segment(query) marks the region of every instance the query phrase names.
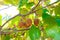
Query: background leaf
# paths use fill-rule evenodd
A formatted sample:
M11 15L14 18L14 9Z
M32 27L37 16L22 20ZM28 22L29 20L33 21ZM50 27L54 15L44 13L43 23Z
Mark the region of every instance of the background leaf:
M10 27L11 27L15 25L17 26L20 19L20 16L15 17L17 18L12 19L10 25L9 23Z
M2 24L2 15L0 15L0 27Z
M5 40L10 40L10 36L8 35L6 35L4 39Z
M60 40L60 31L59 34L58 32L54 38L54 40Z
M20 8L24 5L27 4L28 0L20 0L19 3L18 8Z
M60 17L56 17L56 20L55 18L57 25L58 26L60 27Z
M17 5L19 0L4 0L4 4L10 5L8 4Z
M43 22L49 25L50 26L55 26L56 24L55 18L52 16L46 13L49 11L45 9L44 8L42 16Z
M55 26L55 27L50 28L46 28L45 32L46 30L46 36L53 38L53 39L56 38L58 39L57 36L60 35L59 33L60 33L59 29L60 31L60 28L59 28Z
M59 10L60 8L60 4L58 4L54 9L54 11L56 15L56 16L60 16L60 11Z
M21 8L20 10L20 14L27 14L28 10L25 8Z

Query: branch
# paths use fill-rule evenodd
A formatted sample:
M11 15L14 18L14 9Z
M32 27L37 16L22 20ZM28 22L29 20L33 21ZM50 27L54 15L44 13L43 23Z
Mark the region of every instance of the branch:
M31 9L31 11L24 15L18 14L15 16L6 21L1 27L0 30L1 30L3 26L11 20L18 16L26 16L32 13L33 10L38 6L41 1L42 0L39 0L39 1L36 6ZM29 29L25 29L21 30L16 30L18 31L22 31L27 30ZM2 32L0 32L0 33L4 33ZM5 7L4 9L6 9Z
M57 1L44 7L45 8L52 5L57 3L60 2L60 0Z
M41 0L39 0L38 4L34 7L31 9L32 10L25 15L19 14L18 14L5 22L2 26L2 27L11 20L18 16L25 16L31 13L32 13L33 10L39 5L40 1Z
M32 11L38 6L41 1L42 0L39 0L39 1L35 7L33 7L31 11Z
M17 15L13 17L8 20L2 25L0 29L2 29L3 26L11 20L20 15L21 14L17 14Z
M31 29L29 28L24 28L26 29L16 30L12 29L8 29L8 31L12 30L13 31L9 32L0 31L0 35L5 34L10 34L16 32L25 31Z
M3 26L11 20L18 16L26 16L35 12L41 9L42 9L42 8L38 9L34 11L34 10L37 6L36 6L32 8L33 11L31 11L28 13L24 15L18 14L15 16L4 23L1 28L1 30ZM58 2L60 1L58 1L56 2L55 2L44 7L43 8L45 8L54 4ZM25 29L21 30L16 30L19 31L30 30L28 29ZM36 4L38 5L40 3Z
M22 16L28 16L26 15L32 14L35 9L40 3L42 0L39 0L39 1L36 6L35 6L30 10L31 11L26 14Z
M52 5L57 3L60 2L60 0L58 1L57 1L44 7L42 7L45 8ZM43 9L41 8L38 9L33 11L35 12L41 9Z

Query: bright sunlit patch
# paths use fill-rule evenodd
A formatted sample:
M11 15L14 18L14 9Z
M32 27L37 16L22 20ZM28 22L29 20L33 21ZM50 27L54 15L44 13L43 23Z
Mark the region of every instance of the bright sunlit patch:
M20 12L16 9L18 8L14 6L9 6L9 7L4 5L3 4L1 8L0 6L0 15L2 15L2 22L3 20L2 24L3 24L8 20L18 14Z
M12 6L8 8L8 6L2 6L2 7L0 7L0 13L3 16L3 20L4 18L12 17L16 15L20 12L17 10L17 7L14 6ZM6 7L7 7L7 10ZM5 9L4 8L5 8ZM4 10L3 9L4 9Z
M56 0L50 0L51 2L52 3L58 1Z

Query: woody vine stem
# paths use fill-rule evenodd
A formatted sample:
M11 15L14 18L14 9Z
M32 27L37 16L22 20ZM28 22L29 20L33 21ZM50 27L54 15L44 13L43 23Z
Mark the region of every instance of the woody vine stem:
M36 6L33 7L28 13L24 15L20 14L20 13L11 18L4 23L0 28L0 34L6 34L8 33L4 32L1 31L5 24L6 24L11 20L18 16L26 16L36 12L37 11L41 9L43 9L41 8L40 8L36 10L35 9L40 3L40 2L44 0L39 0L39 1ZM45 8L54 4L60 2L59 0L55 2L44 7L42 7ZM15 31L20 31L29 30L31 28L26 28L28 29L17 30ZM12 30L14 29L10 29L8 30ZM6 9L7 9L7 8L6 7Z

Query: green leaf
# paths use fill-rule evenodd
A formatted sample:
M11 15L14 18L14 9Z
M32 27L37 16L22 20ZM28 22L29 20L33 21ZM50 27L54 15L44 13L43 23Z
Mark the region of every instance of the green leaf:
M11 20L11 26L15 24L16 25L17 25L19 20L20 20L20 16L17 16L17 17Z
M48 10L44 9L43 12L42 16L43 22L49 25L50 26L55 26L56 24L55 18L48 14L47 15Z
M43 14L44 13L50 12L45 8L41 9L43 10Z
M20 14L24 14L23 15L27 13L29 11L25 8L21 8L20 10Z
M57 36L59 32L59 28L57 27L54 27L50 28L46 28L45 33L46 31L46 36L49 37L53 38L53 39Z
M60 16L60 10L59 12L60 8L60 4L58 4L54 9L56 15L59 16Z
M42 14L42 18L44 22L45 23L51 26L55 26L56 24L55 18L47 14Z
M28 0L20 0L19 3L18 8L20 8L24 5L27 4Z
M30 30L29 31L29 35L31 39L31 40L35 40L40 38L41 32L38 28L37 29L35 25L32 25Z
M45 0L44 4L45 2L45 5L49 5L50 4L50 0Z
M10 5L8 4L17 5L19 0L4 0L4 4Z
M5 40L10 40L10 36L8 35L6 35L4 39Z
M15 5L17 5L19 0L12 0L12 4Z
M4 4L11 4L11 0L4 0Z
M54 40L60 40L60 31L59 34L58 32L54 38Z
M34 4L34 2L29 2L31 3L27 3L26 6L29 10Z
M60 25L60 18L56 18L56 22L59 27Z
M50 28L46 28L45 33L46 31L46 36L49 37L53 38L55 40L60 40L60 28L55 26L56 27Z
M28 18L34 19L34 14L30 14L30 15L26 17Z
M42 11L43 13L42 9L37 11L36 12L37 16L41 17L42 15ZM40 6L40 8L41 8L41 7ZM38 9L38 8L37 7L37 9Z
M52 8L52 11L50 7L49 11L50 9L50 14L52 15L54 10Z
M2 24L2 16L0 14L0 27Z

